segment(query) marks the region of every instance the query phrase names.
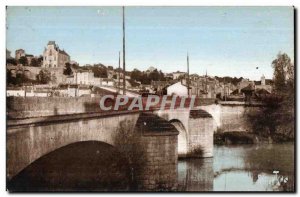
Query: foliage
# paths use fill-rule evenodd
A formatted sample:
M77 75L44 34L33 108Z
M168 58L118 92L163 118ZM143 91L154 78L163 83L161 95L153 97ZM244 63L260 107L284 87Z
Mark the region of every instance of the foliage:
M67 62L65 65L65 67L63 73L64 75L68 75L69 76L73 74L72 67L71 69L71 64Z
M113 70L113 66L108 66L107 69L109 70Z
M7 84L10 85L22 85L24 83L34 82L34 80L32 80L26 77L27 76L23 73L17 73L14 77L12 73L8 68L7 70L6 76L7 78Z
M7 59L6 60L6 64L18 65L17 64L17 62L15 58L9 58Z
M283 54L279 53L276 59L272 62L272 66L274 70L274 92L270 95L261 98L262 102L264 103L265 107L260 108L256 114L246 113L248 114L249 122L251 123L253 131L261 133L263 135L268 135L272 137L277 133L280 133L288 136L289 137L293 137L295 128L294 127L294 98L295 94L294 83L294 66L291 62L291 59L285 53Z
M130 77L131 77L132 80L141 81L142 81L143 74L140 70L136 69L134 69L131 73Z
M136 81L140 81L142 85L143 84L149 85L150 83L151 85L151 81L164 81L166 80L162 71L161 70L159 71L156 69L149 73L145 72L141 72L140 70L136 69L134 69L131 73L130 75L131 79L135 80Z
M21 58L17 61L24 66L28 66L28 61L26 57L24 56L20 57Z
M198 147L194 148L190 151L187 153L186 157L189 158L199 158L203 157L203 148L201 147Z
M46 84L50 82L51 80L51 73L46 69L42 69L37 76L38 81L43 84Z
M225 76L227 77L221 77L215 76L215 77L218 81L224 83L222 82L228 83L232 83L233 85L237 85L241 80L242 82L243 77L238 78L236 77L231 77Z
M235 131L231 132L226 132L222 133L220 132L214 134L214 144L218 145L231 144L252 144L254 143L253 136L254 138L253 134L252 134L245 132L240 132Z
M272 66L274 70L274 87L276 92L279 93L286 93L288 86L292 82L293 85L294 83L294 66L292 63L290 58L287 54L283 53L284 54L279 53L277 56L277 59L273 60L272 65Z
M31 59L30 66L35 67L41 67L43 59L43 57L40 57L38 58L35 57Z

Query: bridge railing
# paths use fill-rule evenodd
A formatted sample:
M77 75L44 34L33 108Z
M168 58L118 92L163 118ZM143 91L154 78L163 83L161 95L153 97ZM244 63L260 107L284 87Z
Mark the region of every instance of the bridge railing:
M74 98L66 97L30 97L26 98L18 97L8 97L7 100L7 111L6 111L8 119L17 119L35 117L39 117L52 116L73 114L94 113L100 113L112 111L123 111L129 110L130 105L134 102L137 97L132 98L128 97L128 102L125 104L120 106L115 110L116 98L115 94L112 99L105 99L105 106L112 106L111 110L104 110L100 108L100 101L102 97L72 97ZM142 110L138 107L134 107L130 110L132 111L136 110L145 111L146 107L149 106L149 110L170 109L172 105L171 102L173 98L172 96L167 96L165 99L161 95L158 102L149 104L149 97L140 97L142 104ZM173 104L175 109L182 107L189 108L191 104L191 98L176 97L176 98ZM194 106L204 105L213 103L215 101L212 99L195 98ZM163 98L166 102L164 105ZM183 105L180 103L183 102Z

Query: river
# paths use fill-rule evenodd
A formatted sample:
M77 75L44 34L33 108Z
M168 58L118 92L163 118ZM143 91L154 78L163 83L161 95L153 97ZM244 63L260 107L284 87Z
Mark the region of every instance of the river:
M178 191L184 191L284 191L294 191L294 144L264 144L262 145L214 146L214 158L196 159L187 159L178 161ZM92 142L82 142L69 145L44 156L29 166L21 172L11 181L8 184L10 191L130 191L130 172L126 163L126 159L120 156L116 150L111 146L104 143ZM278 171L277 175L272 172Z
M290 143L286 144L269 144L253 145L219 146L214 147L214 158L196 159L190 159L180 160L178 163L178 182L180 191L294 191L294 144Z

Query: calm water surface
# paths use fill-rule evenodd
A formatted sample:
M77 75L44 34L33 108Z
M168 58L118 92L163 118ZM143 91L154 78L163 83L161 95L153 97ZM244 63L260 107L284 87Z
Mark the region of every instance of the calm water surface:
M214 158L180 160L178 163L178 175L179 191L294 191L294 144L276 144L270 145L266 144L264 145L214 146ZM44 156L31 164L10 181L8 184L10 191L134 191L134 183L130 178L130 169L126 164L127 160L120 155L113 147L104 143L94 142L82 142L73 144L63 147ZM278 171L277 175L272 171Z
M274 144L252 145L220 146L214 146L214 158L180 160L178 163L178 176L179 190L184 191L294 191L294 144L288 143L290 144Z

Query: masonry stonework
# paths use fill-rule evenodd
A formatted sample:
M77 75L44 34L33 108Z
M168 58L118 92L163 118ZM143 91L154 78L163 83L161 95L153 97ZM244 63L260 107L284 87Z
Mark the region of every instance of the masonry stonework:
M139 189L147 191L151 190L160 191L168 191L177 189L177 134L155 135L146 135L142 137L142 142L146 148L147 153L146 158L147 156L147 161L145 166L143 172L139 178Z

